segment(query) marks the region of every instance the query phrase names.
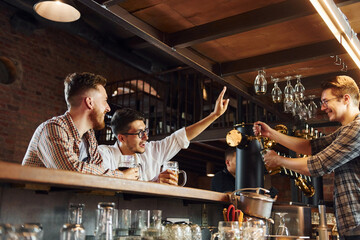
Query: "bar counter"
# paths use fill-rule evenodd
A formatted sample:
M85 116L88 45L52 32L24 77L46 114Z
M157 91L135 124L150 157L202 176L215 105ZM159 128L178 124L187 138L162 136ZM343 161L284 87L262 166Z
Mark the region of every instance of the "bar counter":
M137 181L104 176L99 176L68 171L34 167L22 166L19 164L0 161L0 182L17 183L40 184L45 186L64 187L73 189L104 190L113 191L119 193L126 193L164 197L183 199L195 200L203 202L229 203L229 198L227 194L205 190L185 187L172 186L165 184L150 182Z

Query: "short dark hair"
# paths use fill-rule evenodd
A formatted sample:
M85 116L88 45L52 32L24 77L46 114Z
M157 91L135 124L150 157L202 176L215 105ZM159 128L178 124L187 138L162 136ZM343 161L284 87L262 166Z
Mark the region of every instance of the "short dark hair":
M145 118L143 114L137 111L130 108L123 108L116 111L113 116L110 124L113 132L117 137L117 135L128 131L130 128L129 124L133 122L133 121L140 120L144 122L145 122Z
M66 103L67 103L68 107L73 106L78 106L79 102L75 101L75 97L90 89L97 89L97 85L101 85L105 87L106 83L107 80L103 77L102 76L87 72L82 72L84 73L74 73L70 74L65 78L64 82L65 88L64 90Z
M228 157L229 156L236 152L236 147L230 147L226 149L225 152L225 161Z
M323 82L322 81L321 86L323 90L330 89L335 96L339 98L342 98L345 94L349 94L354 104L357 106L359 105L359 89L356 83L352 78L348 76L342 75L343 76L338 76L334 77L328 81Z

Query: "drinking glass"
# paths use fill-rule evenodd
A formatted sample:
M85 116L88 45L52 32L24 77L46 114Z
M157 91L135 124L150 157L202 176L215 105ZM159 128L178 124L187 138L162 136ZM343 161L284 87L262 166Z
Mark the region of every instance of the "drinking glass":
M119 209L118 213L119 217L119 226L116 230L116 235L117 237L122 236L127 236L129 235L129 231L131 228L131 215L132 211L129 209Z
M252 220L248 220L248 221L243 223L243 239L246 240L263 240L266 234L267 230L266 224L265 222L261 220L254 219Z
M287 84L285 88L284 89L284 112L289 113L291 113L293 109L294 101L294 90L291 84L291 76L286 76L285 79L287 82Z
M299 115L300 120L307 120L309 117L309 110L307 106L304 102L301 102L300 110Z
M273 83L274 81L274 86L271 93L273 102L276 103L280 103L282 99L282 92L280 88L279 89L278 84L279 78L272 78Z
M113 225L114 219L114 215L115 203L111 202L101 202L98 204L97 215L97 220L96 218L97 225L95 233L95 239L98 240L113 240L113 229L114 229Z
M302 84L301 81L301 75L296 75L295 77L297 78L297 82L294 88L294 92L295 96L296 97L301 101L305 100L304 99L305 88Z
M68 223L65 223L62 227L60 231L60 240L85 240L86 234L84 227L83 229L82 220L83 212L85 205L86 204L78 204L70 203L68 211Z
M239 227L239 223L236 221L220 221L218 225L218 232L213 234L212 235L211 240L213 240L217 238L221 240L235 240L240 239L241 235L241 232Z
M202 234L200 226L196 224L190 224L192 236L192 240L202 240Z
M317 113L317 108L318 108L315 102L314 103L315 95L310 95L307 97L311 100L310 101L308 105L309 114L309 118L315 118Z
M148 212L147 210L134 210L136 211L132 211L132 216L131 220L132 220L131 224L131 228L129 232L130 235L135 236L139 236L141 235L141 231L147 228Z
M256 94L259 95L265 95L267 90L267 81L265 77L265 71L263 70L259 70L254 82L254 89Z
M176 173L177 179L178 179L179 172L181 174L183 174L183 183L179 184L179 186L184 186L186 184L187 180L187 175L185 171L181 170L179 170L179 167L178 162L174 161L167 161L169 162L165 162L163 166L163 171L167 170L168 169Z
M167 223L163 229L162 233L162 237L167 240L176 240L183 239L183 232L180 226L181 225L170 223Z
M292 107L292 112L293 116L300 115L302 104L298 98L296 96L294 103Z
M280 219L279 220L279 225L276 231L276 235L288 236L290 235L288 229L285 224L285 215L287 215L287 213L282 213L284 212L280 213L281 212L275 214L278 215Z
M285 88L284 89L284 95L285 97L289 97L290 99L294 99L294 89L291 84L291 78L293 77L289 76L286 76L285 79L287 82L287 84Z
M118 164L118 169L122 171L130 168L134 168L137 167L137 166L134 155L124 155L121 159L120 157L119 166Z
M66 223L66 225L65 223L60 231L60 240L85 240L86 236L86 233L84 228L79 224L74 224Z
M162 211L160 210L148 210L147 217L146 225L145 227L141 229L141 237L152 237L152 238L161 236L161 227L162 227L161 223L162 215Z
M15 226L11 224L0 224L0 239L3 240L3 239L8 240L15 240L17 239L15 233Z
M24 240L42 240L43 236L43 229L40 223L26 223L24 224L15 226L15 237L13 234L13 236L9 238L5 238L5 239Z

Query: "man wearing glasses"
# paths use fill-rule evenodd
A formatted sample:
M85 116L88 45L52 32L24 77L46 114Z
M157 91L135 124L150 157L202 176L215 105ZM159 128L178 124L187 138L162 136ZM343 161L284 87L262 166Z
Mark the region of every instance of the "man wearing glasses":
M139 176L139 180L148 181L155 181L168 184L177 185L177 178L173 172L169 170L160 173L161 166L175 156L182 148L187 148L191 140L197 136L226 111L230 99L223 99L227 87L224 87L217 100L213 112L209 115L198 122L177 131L160 141L153 141L147 142L149 130L146 128L145 119L142 114L134 110L127 108L116 111L112 118L111 123L112 130L117 139L116 143L112 146L103 145L99 146L99 151L103 158L103 163L105 168L113 169L118 169L119 163L129 156L135 158L135 162L138 164L139 168L130 168L123 171L125 178L134 178L134 176Z
M355 82L352 78L345 76L338 76L330 81L322 83L321 109L327 113L330 121L337 121L341 123L341 127L331 134L314 140L310 140L288 136L280 133L271 128L267 124L260 122L255 122L253 130L256 135L261 134L272 139L290 149L298 153L306 154L311 156L300 158L288 158L277 155L274 151L269 151L264 157L264 161L268 168L272 169L281 166L295 171L305 175L318 176L334 172L334 193L335 211L338 230L341 237L346 240L356 240L360 239L360 130L359 89Z

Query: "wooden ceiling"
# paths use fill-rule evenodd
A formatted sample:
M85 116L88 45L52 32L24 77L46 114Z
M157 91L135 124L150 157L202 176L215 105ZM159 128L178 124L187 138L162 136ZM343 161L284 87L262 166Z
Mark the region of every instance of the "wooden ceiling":
M302 75L305 81L310 78L312 82L320 82L330 76L341 74L347 74L356 78L360 75L357 67L346 53L342 46L335 40L332 34L308 0L246 0L240 1L232 0L185 0L181 1L171 0L163 0L123 1L119 0L97 1L99 5L87 0L77 0L83 4L119 25L135 35L126 40L132 48L143 49L155 47L160 51L167 53L181 62L190 66L210 77L218 81L235 86L245 96L254 100L252 86L258 70L264 69L269 80L270 76L279 77L282 82L286 76ZM352 0L337 0L335 2L346 16L355 32L360 32L360 2ZM334 58L330 57L338 54L347 67L347 72L341 71L342 67L334 64ZM314 94L320 95L320 90L311 90ZM101 5L107 8L98 9ZM314 88L308 85L309 90ZM319 87L318 83L315 88Z

